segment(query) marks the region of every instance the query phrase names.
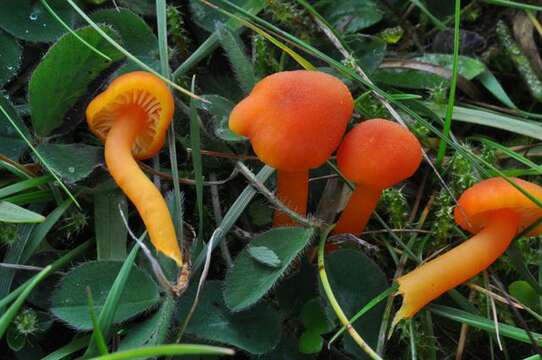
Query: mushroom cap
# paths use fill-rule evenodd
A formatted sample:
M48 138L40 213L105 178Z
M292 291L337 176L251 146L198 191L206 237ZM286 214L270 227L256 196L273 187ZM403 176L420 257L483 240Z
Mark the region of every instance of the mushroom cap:
M320 166L329 158L340 142L353 111L353 98L347 87L338 79L324 72L299 70L281 72L268 76L257 83L250 95L237 104L230 114L229 126L232 131L249 138L256 154L265 163L282 171L301 171Z
M373 189L384 189L392 186L411 176L418 168L422 159L421 145L415 136L407 129L392 121L381 119L371 119L358 124L346 135L337 152L337 165L346 178L354 182Z
M504 179L499 177L494 177L479 182L463 192L458 201L457 206L454 211L455 222L462 228L472 233L476 233L483 229L489 216L492 211L502 209L511 209L519 215L521 230L535 222L538 218L542 217L542 208L539 207L526 196ZM534 197L542 201L542 187L538 185L516 178L510 179ZM531 235L537 235L542 234L542 225L539 225L528 234Z
M131 111L143 112L147 114L147 122L135 140L132 151L134 157L138 159L146 159L155 155L163 145L166 133L173 116L174 108L174 99L166 84L161 79L150 73L142 71L135 71L123 75L113 80L106 90L97 96L91 101L86 110L86 117L89 128L94 134L104 142L114 122L119 119L126 116Z

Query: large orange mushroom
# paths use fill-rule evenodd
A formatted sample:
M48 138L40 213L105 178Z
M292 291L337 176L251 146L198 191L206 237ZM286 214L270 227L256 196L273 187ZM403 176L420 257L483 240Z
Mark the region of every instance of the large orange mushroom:
M353 192L334 229L334 234L350 233L357 235L362 232L375 208L383 190L396 184L411 176L419 167L422 157L421 145L415 136L407 129L394 122L383 119L371 119L358 124L346 135L337 152L337 164L339 169L345 177L357 185Z
M454 214L456 223L462 228L476 235L444 254L420 266L397 280L399 287L398 293L403 295L402 306L396 315L394 323L413 316L424 306L445 292L457 286L471 278L489 266L505 251L516 234L542 217L542 209L512 185L502 178L491 178L480 182L465 191L459 199ZM542 187L520 179L512 178L515 183L537 199L542 200ZM542 225L539 225L528 234L537 235L542 234Z
M113 81L106 90L93 99L86 109L87 122L91 131L105 143L105 158L107 167L114 180L136 207L147 229L151 241L156 249L176 261L179 267L183 265L182 256L171 217L166 204L160 192L141 170L135 159L149 159L161 150L168 127L173 117L174 107L173 96L164 82L150 73L138 71L122 75Z
M336 149L345 131L353 110L353 99L348 89L340 80L323 72L298 70L275 73L258 82L250 94L237 105L230 114L229 127L235 133L248 137L256 154L264 163L277 169L277 197L289 207L302 215L306 213L308 194L308 170L321 166ZM289 225L295 224L285 213L276 212L274 218L274 226Z

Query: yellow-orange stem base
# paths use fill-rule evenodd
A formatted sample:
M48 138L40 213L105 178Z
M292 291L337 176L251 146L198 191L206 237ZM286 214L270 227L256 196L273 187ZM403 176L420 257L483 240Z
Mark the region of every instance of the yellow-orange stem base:
M365 228L376 206L381 195L381 189L371 189L359 184L353 192L346 207L343 211L334 229L333 234L351 233L358 236Z
M277 198L280 200L289 208L304 216L306 214L308 198L308 185L309 171L289 172L278 170L277 173ZM283 226L295 226L296 222L291 219L287 214L277 210L274 215L273 227Z

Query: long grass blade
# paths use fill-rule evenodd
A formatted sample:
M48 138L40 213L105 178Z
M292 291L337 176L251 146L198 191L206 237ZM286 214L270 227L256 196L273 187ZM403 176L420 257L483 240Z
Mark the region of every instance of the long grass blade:
M205 355L228 356L234 355L235 353L232 349L205 345L187 344L172 344L168 345L152 346L138 348L97 357L92 358L91 360L121 360L154 357L169 355Z

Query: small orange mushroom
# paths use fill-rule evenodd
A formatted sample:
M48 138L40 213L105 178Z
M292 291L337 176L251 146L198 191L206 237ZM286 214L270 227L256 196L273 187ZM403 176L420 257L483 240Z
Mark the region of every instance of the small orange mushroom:
M183 264L182 255L176 238L175 229L165 201L157 188L140 169L135 159L148 159L155 155L162 148L166 133L173 116L174 108L173 96L164 82L150 73L138 71L122 75L113 81L106 90L93 99L86 109L87 122L91 131L105 143L105 158L108 169L117 184L136 207L148 231L150 239L156 249L176 261L180 268Z
M515 235L526 227L533 223L542 216L542 209L512 185L502 178L491 178L480 182L465 191L458 200L458 204L454 212L455 220L459 226L475 235L460 245L440 256L420 266L397 280L399 287L398 293L403 295L403 303L395 318L394 323L413 316L424 306L445 292L457 286L473 277L493 263L508 247ZM518 179L512 178L515 183L536 198L542 200L542 187L532 183ZM542 224L528 234L537 235L542 234Z
M256 154L264 163L277 169L277 197L289 207L302 215L306 213L308 194L308 170L321 166L330 156L337 147L345 131L353 110L353 99L348 89L340 80L323 72L298 70L275 73L259 81L250 94L237 105L230 114L229 127L235 133L248 137ZM274 226L290 225L295 224L285 213L275 212Z
M418 168L422 158L421 145L415 136L407 129L394 122L383 119L371 119L363 122L354 127L345 137L337 152L337 161L338 167L345 177L357 185L353 192L334 229L334 234L351 233L357 235L362 232L375 208L383 190L396 184L411 176Z

